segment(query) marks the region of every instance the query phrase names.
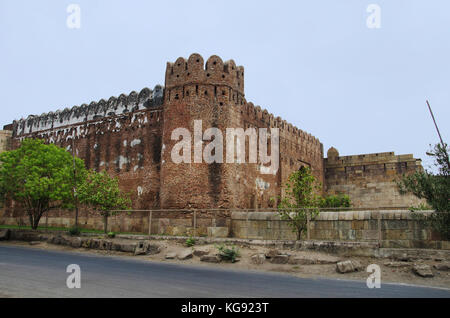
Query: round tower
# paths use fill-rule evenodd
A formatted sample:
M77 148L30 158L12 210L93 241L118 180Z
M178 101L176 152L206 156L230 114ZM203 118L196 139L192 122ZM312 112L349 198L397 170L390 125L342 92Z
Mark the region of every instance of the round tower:
M219 56L212 56L205 62L200 54L192 54L187 60L181 57L177 59L175 63L167 63L165 82L163 138L161 176L162 180L160 198L162 208L217 208L229 206L229 194L224 176L224 165L216 162L210 163L205 162L204 151L208 151L205 147L213 141L220 141L212 137L202 140L203 133L210 128L217 128L222 134L222 162L225 162L225 133L232 121L232 107L238 107L245 104L244 89L244 68L236 65L233 60L223 62ZM187 157L184 152L187 148L175 153L184 155L182 163L177 163L172 156L175 147L182 140L190 145L190 153ZM185 132L189 132L190 140L184 138L179 135L180 128ZM218 160L217 152L218 147L212 152Z

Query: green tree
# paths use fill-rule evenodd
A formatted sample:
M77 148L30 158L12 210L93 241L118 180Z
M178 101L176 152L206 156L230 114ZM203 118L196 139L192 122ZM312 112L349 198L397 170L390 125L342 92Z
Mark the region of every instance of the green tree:
M297 239L300 240L303 232L307 229L308 216L312 220L319 214L319 208L318 208L320 196L318 194L321 189L320 185L312 174L309 167L301 167L299 170L291 174L285 184L285 197L282 198L278 206L278 212L281 218L288 221L292 229L297 235Z
M437 144L427 155L434 157L435 164L438 169L436 174L426 170L422 171L418 171L410 175L405 175L397 184L400 194L404 194L411 193L419 198L424 199L435 211L432 215L426 218L419 215L415 216L424 222L425 225L431 227L442 235L446 240L450 239L450 178L449 149L447 145Z
M53 209L74 209L74 196L73 189L84 181L87 173L83 161L75 157L76 178L74 174L74 163L71 154L64 149L51 144L47 145L40 139L25 139L18 149L1 153L0 158L0 201L13 200L22 206L28 214L31 228L36 230L43 214Z
M104 230L107 234L108 218L112 214L111 210L122 210L129 209L131 205L131 200L128 194L123 193L119 188L119 183L118 178L111 177L105 172L100 172L90 171L86 181L78 187L78 198L81 203L90 206L104 217Z

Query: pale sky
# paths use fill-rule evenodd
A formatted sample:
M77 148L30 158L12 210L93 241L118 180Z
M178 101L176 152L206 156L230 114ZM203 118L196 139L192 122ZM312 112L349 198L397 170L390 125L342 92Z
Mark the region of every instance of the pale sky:
M425 155L429 144L439 141L425 102L429 98L444 140L449 142L450 130L447 123L450 116L450 1L402 0L377 1L353 0L268 1L254 0L226 1L208 1L66 0L0 0L0 74L1 126L20 118L100 100L164 83L166 62L198 52L206 59L215 53L224 60L233 59L246 70L246 99L319 138L324 145L325 152L333 145L343 155L393 151L399 154L413 153L415 157L423 159L425 167L431 162ZM81 29L69 29L66 24L68 4L80 5ZM380 29L367 28L366 20L370 14L366 10L369 4L378 4L381 9Z

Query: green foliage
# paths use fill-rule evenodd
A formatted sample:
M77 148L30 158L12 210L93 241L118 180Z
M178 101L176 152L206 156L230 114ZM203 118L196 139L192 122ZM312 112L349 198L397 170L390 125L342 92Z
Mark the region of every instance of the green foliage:
M75 226L74 226L70 228L69 229L68 231L71 236L79 236L81 232L80 228Z
M421 199L425 199L435 212L431 216L427 217L417 215L416 218L422 221L425 226L430 227L441 234L443 238L450 240L450 166L448 153L449 149L446 145L437 144L432 151L429 152L428 155L434 157L436 166L439 172L436 175L429 171L419 171L409 175L404 175L401 180L397 182L398 189L401 194L411 193Z
M25 139L19 148L15 150L4 152L0 154L0 201L13 200L24 207L29 217L30 224L33 229L36 229L43 214L49 210L58 208L73 209L75 200L74 190L84 179L87 173L83 162L80 158L75 158L75 178L74 173L74 167L72 155L64 149L51 144L47 146L42 140L36 139Z
M348 195L344 195L338 194L340 195L331 195L320 198L319 205L320 208L346 208L351 207L351 201Z
M110 238L115 238L116 234L115 232L110 232L106 235Z
M223 244L215 247L218 249L218 254L221 259L226 261L230 261L233 263L235 263L240 255L240 252L238 248L233 245L229 246Z
M420 211L432 210L432 208L428 205L424 203L421 203L417 206L411 206L409 209L411 212Z
M187 239L185 243L187 247L191 247L195 245L196 244L196 240L193 238L191 237Z
M90 206L95 210L100 212L100 214L104 217L105 233L107 232L107 218L112 214L111 210L130 210L131 202L129 195L122 192L119 187L119 179L111 177L104 171L99 173L94 171L90 171L85 181L78 188L78 196L80 203Z
M318 207L320 202L320 196L316 193L320 193L320 185L312 174L310 168L306 167L301 167L299 170L291 174L285 184L285 197L280 202L278 206L278 212L281 218L288 221L293 231L297 233L297 239L300 240L303 232L307 229L308 214L311 220L312 220L318 215L319 211Z

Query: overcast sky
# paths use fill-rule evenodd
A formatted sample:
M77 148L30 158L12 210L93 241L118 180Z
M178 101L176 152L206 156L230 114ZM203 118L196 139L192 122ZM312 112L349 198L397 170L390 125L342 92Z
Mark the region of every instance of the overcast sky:
M398 154L412 153L427 165L431 162L425 155L430 143L436 143L438 139L425 103L426 98L430 100L444 140L450 138L448 122L450 115L450 1L424 1L403 0L376 1L354 0L267 1L255 0L223 1L174 1L50 0L42 1L0 0L0 74L1 126L20 118L99 100L164 83L166 62L198 52L206 59L215 53L225 60L232 59L246 70L246 99L319 138L326 149L334 145L342 155L394 151ZM70 3L78 4L81 10L79 30L67 27L67 8ZM368 5L375 3L381 8L380 28L367 28Z

